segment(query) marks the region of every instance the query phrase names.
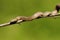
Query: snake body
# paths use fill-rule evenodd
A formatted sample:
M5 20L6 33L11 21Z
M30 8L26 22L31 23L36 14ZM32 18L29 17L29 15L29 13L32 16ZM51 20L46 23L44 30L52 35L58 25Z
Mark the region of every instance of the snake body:
M60 7L60 5L56 5L55 10L51 12L48 11L43 13L44 12L37 12L33 15L28 17L24 16L19 16L11 20L10 22L2 24L0 26L4 26L13 24L18 23L25 21L30 21L35 19L44 17L53 16L60 15L58 14Z

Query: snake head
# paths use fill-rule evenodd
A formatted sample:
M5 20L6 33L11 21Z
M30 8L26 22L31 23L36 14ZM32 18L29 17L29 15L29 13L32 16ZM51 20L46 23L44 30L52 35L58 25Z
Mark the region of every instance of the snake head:
M56 7L57 12L59 12L60 6L60 4L57 4Z

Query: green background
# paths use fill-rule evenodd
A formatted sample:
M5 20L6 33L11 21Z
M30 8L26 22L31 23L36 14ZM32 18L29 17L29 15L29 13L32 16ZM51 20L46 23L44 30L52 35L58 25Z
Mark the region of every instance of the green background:
M21 23L20 24L16 24L8 26L2 27L0 29L0 40L60 40L60 17L54 17L50 18L51 17L48 18L44 18L38 19L31 21L27 22L29 21ZM34 14L35 12L40 11L44 12L47 11L53 11L55 8L56 4L59 4L60 2L60 0L0 0L0 24L7 22L9 22L9 21L17 16L30 16Z

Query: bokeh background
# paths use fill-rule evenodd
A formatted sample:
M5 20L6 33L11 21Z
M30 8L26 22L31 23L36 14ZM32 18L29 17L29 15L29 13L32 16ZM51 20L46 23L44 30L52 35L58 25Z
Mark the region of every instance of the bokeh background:
M2 27L0 29L0 40L60 40L60 17L54 17L50 18L51 17L47 18L44 18L38 19L31 21L27 22L29 21L21 23L20 24L16 24L8 26ZM56 4L59 4L60 2L60 0L0 0L0 24L7 22L9 22L9 21L17 16L30 16L34 14L35 12L40 11L44 12L47 11L51 11L55 10L55 9Z

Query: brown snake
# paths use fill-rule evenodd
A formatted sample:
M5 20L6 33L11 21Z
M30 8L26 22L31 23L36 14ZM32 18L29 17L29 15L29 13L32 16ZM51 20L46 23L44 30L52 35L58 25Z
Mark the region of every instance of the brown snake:
M1 28L3 26L5 26L18 23L25 21L29 21L39 18L46 17L50 16L48 17L53 16L60 15L60 14L58 14L60 7L59 3L57 6L56 4L56 7L54 11L50 12L48 12L48 11L43 13L41 12L37 12L33 15L28 17L24 16L19 16L15 18L9 22L8 23L0 24Z

